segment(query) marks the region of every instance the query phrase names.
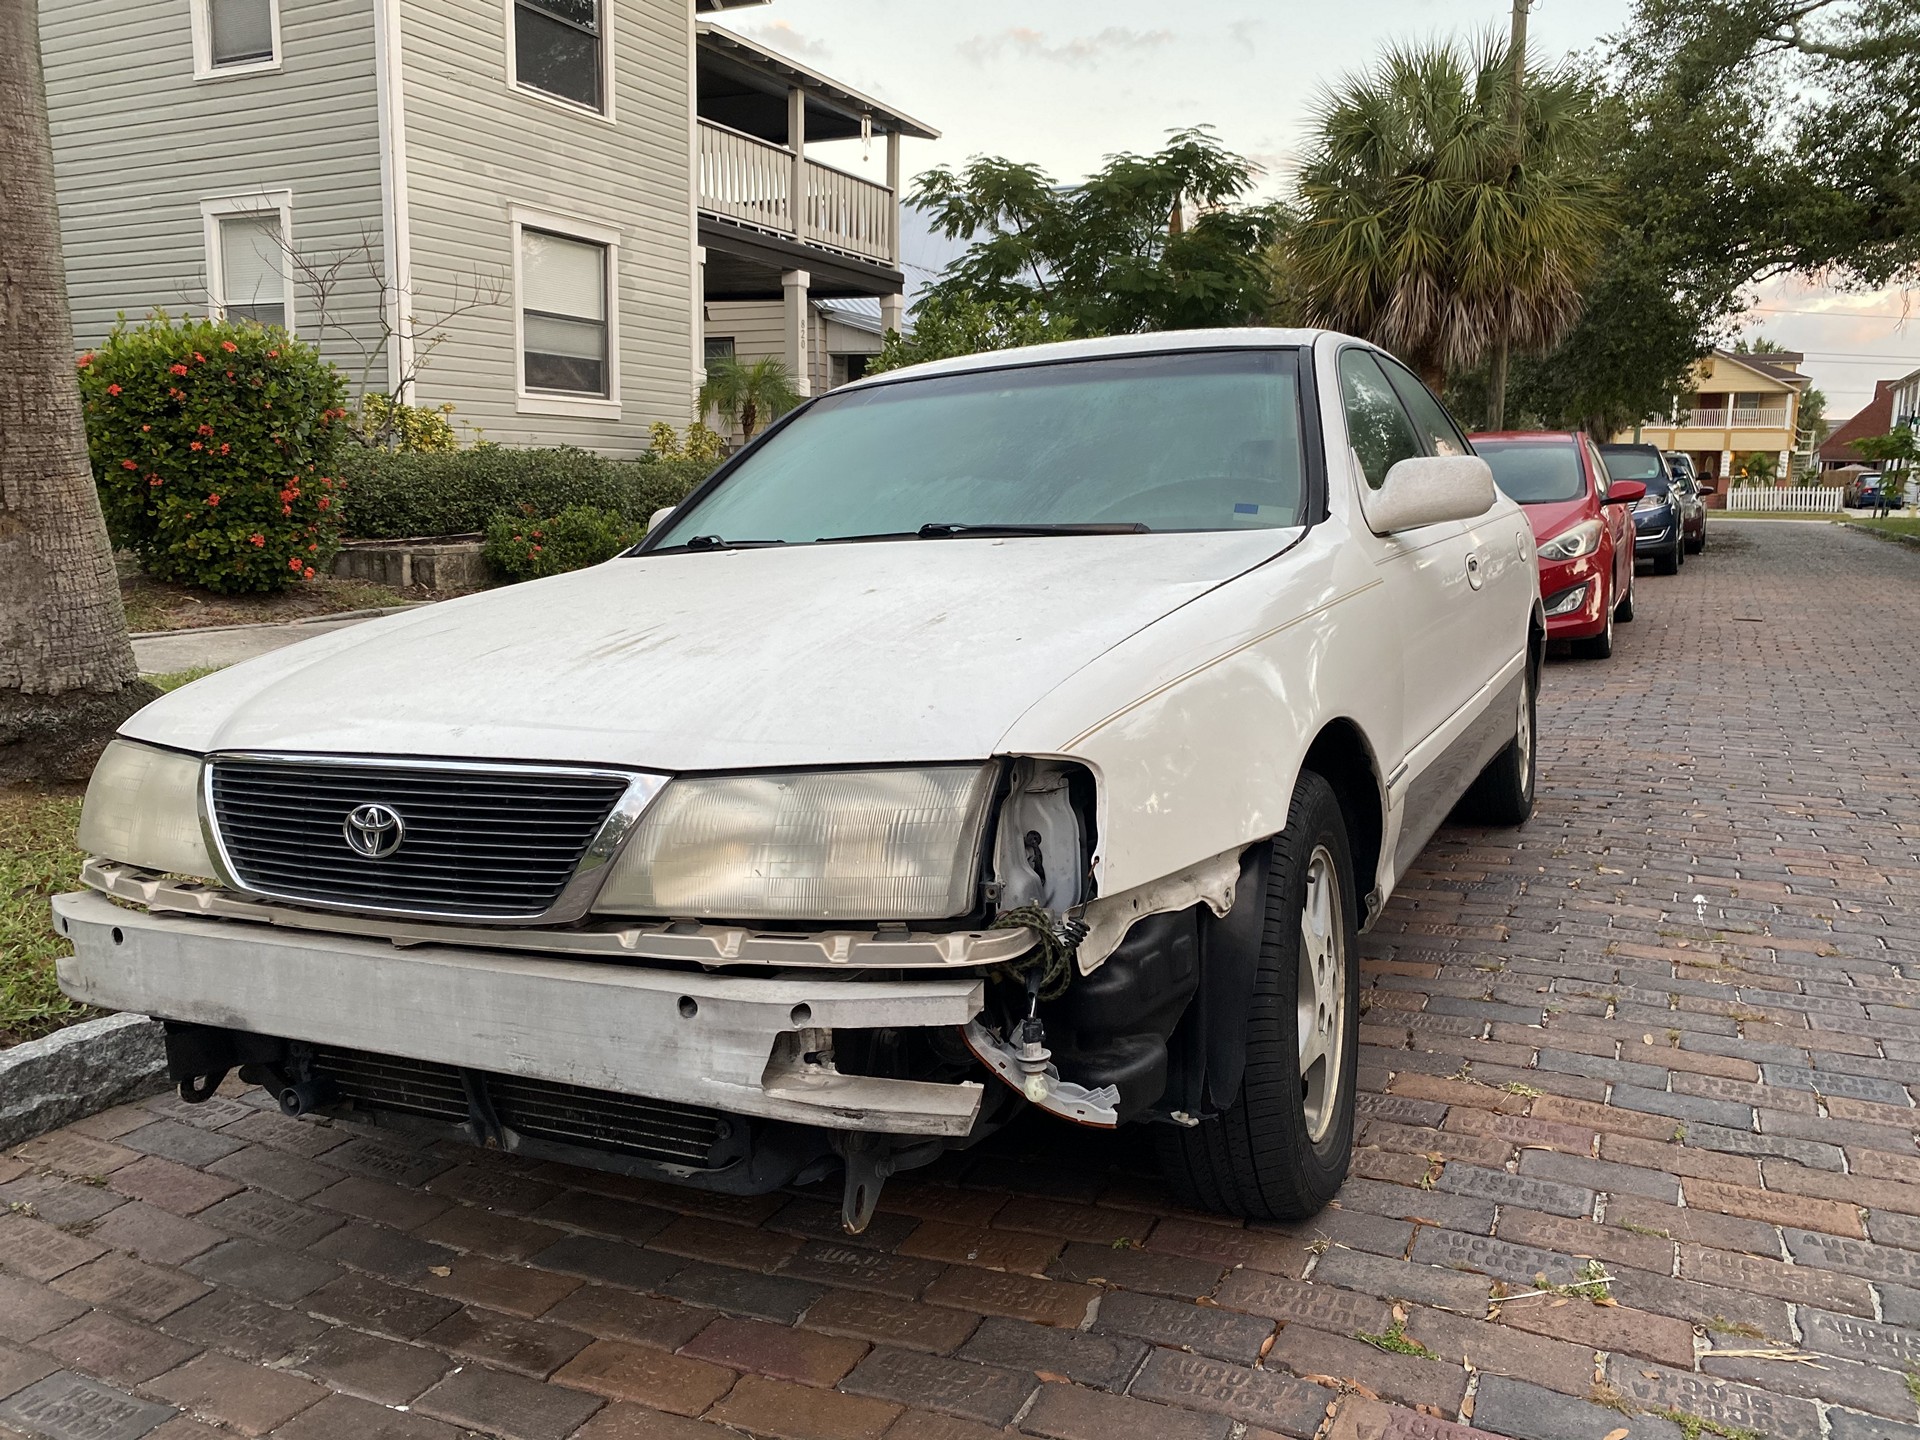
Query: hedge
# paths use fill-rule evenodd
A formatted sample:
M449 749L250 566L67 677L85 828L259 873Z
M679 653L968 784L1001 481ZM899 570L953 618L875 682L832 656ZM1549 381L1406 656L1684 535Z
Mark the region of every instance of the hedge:
M158 313L143 325L118 324L101 348L78 358L90 460L113 542L134 551L147 575L227 593L272 590L323 572L335 546L341 497L335 464L346 417L344 383L312 346L249 322L171 318Z
M392 539L485 532L498 515L551 517L576 507L589 507L644 525L655 510L682 501L715 467L714 462L664 459L613 460L576 448L525 449L485 446L442 455L344 450L337 461L348 490L343 521L346 535L366 539Z
M498 575L511 582L547 577L606 562L644 537L645 523L586 506L575 506L547 518L517 518L505 513L495 517L487 531L485 558Z

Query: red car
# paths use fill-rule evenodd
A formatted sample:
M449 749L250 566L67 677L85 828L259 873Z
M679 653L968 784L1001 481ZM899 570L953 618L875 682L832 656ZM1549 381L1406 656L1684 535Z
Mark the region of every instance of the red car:
M1634 534L1631 509L1647 488L1639 482L1611 480L1595 444L1583 433L1503 432L1472 436L1473 449L1487 461L1501 490L1524 507L1534 532L1549 639L1571 640L1574 653L1586 658L1607 658L1612 652L1614 623L1633 618Z

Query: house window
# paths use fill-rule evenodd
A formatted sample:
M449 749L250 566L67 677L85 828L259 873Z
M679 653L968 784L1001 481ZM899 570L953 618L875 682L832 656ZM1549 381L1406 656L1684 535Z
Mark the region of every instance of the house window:
M720 360L736 358L736 343L734 337L709 337L704 339L704 360L706 369L710 373L714 365Z
M523 382L525 390L605 399L611 395L608 311L610 246L530 227L520 228L520 300L522 315Z
M192 0L196 76L205 78L277 68L280 60L280 36L278 0Z
M514 77L516 84L598 111L604 110L602 0L512 0L514 36Z
M207 258L208 292L212 308L229 318L294 329L291 251L291 193L281 190L201 202Z

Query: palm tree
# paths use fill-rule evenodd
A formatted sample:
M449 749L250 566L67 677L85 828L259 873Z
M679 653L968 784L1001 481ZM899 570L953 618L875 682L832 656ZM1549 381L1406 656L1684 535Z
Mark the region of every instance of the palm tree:
M1591 90L1570 68L1533 72L1523 85L1521 161L1517 165L1509 103L1514 81L1507 46L1490 38L1470 49L1450 41L1424 48L1392 48L1371 72L1348 78L1321 98L1313 143L1296 182L1295 215L1277 259L1314 322L1368 337L1406 360L1438 392L1450 373L1483 360L1504 332L1520 348L1544 352L1566 334L1581 312L1581 287L1600 257L1611 210L1595 156L1597 133Z
M714 359L707 368L707 379L700 389L698 401L701 417L713 410L731 427L737 424L744 440L750 440L761 421L774 419L797 406L803 398L793 385L789 372L781 362L768 356L747 365L732 355Z
M0 0L0 263L0 486L0 782L83 779L119 722L157 692L138 679L108 540L88 459L67 303L35 0Z

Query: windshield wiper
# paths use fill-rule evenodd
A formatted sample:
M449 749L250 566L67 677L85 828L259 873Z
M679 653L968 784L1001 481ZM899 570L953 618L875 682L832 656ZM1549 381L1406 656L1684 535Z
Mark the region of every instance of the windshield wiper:
M1040 536L1107 535L1149 533L1149 526L1138 522L1097 523L1018 523L996 524L936 523L923 524L916 533L921 539L963 538L970 536Z
M676 550L698 551L696 552L761 548L784 545L786 541L777 539L765 540L729 540L717 535L695 535L681 544L661 547L653 553Z

